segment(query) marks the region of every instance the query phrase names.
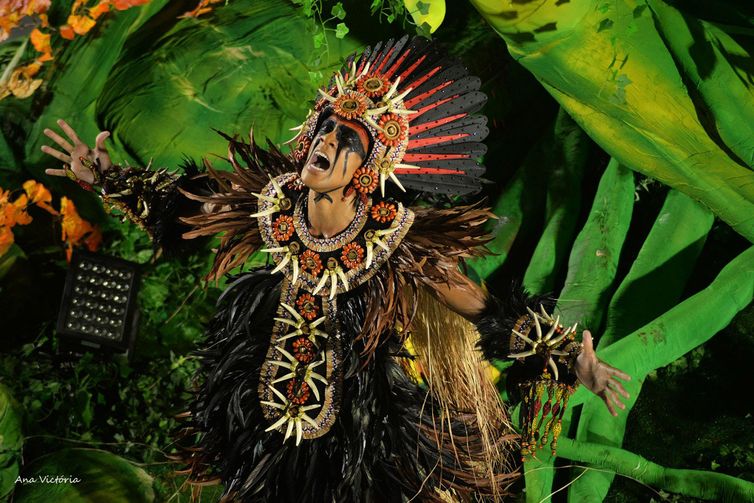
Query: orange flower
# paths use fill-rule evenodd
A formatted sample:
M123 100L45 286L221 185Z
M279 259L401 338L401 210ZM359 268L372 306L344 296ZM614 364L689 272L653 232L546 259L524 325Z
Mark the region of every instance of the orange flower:
M40 79L33 79L32 76L37 73L41 63L35 62L28 65L17 68L12 72L8 81L4 84L0 86L0 100L11 94L18 98L26 98L32 95L37 88L44 82Z
M14 236L10 228L2 225L0 225L0 257L5 254L14 242Z
M53 215L60 215L51 205L52 196L49 191L44 185L33 180L28 180L22 185L25 191L30 200L30 204L34 204Z
M319 254L311 250L307 249L300 256L300 265L303 270L307 270L315 277L319 274L323 267Z
M288 215L279 215L272 225L272 236L278 241L285 241L291 238L294 232L294 225L293 218Z
M356 190L365 195L373 192L376 188L378 184L378 179L375 173L371 169L364 167L360 167L354 174L352 184Z
M383 144L391 147L395 147L401 142L405 135L408 128L408 124L407 119L396 114L389 113L382 116L379 121L379 130L378 135L379 139Z
M125 10L130 8L148 3L151 0L113 0L112 5L116 10Z
M195 18L207 13L211 12L214 8L210 6L220 2L223 0L200 0L197 6L192 10L186 12L178 17L183 18L193 17Z
M73 40L75 36L75 35L74 31L72 27L66 24L59 27L59 32L62 38L69 40Z
M362 116L367 109L367 104L363 96L357 93L349 91L347 91L338 97L333 104L333 107L336 114L346 119L353 119Z
M73 202L66 197L62 197L60 214L62 215L61 229L62 231L61 239L66 243L66 258L70 263L73 247L80 245L82 240L90 251L95 251L99 245L101 238L100 231L78 215L77 211Z
M40 30L35 28L32 32L30 36L30 40L36 51L43 53L42 57L46 57L52 60L52 49L50 43L50 34L41 32Z
M30 223L32 219L27 212L28 199L26 195L22 195L13 202L12 203L8 202L9 193L5 192L0 198L0 224L10 229L11 228L16 225L25 225Z
M317 305L315 297L308 293L304 293L297 299L296 304L299 309L299 313L305 318L310 321L317 317L319 310L319 306Z
M386 203L385 201L381 201L376 205L372 206L371 211L371 215L373 219L379 222L384 223L391 221L395 218L397 211L395 204L391 203Z
M96 23L91 17L85 15L81 16L75 15L70 15L67 20L68 25L70 25L71 29L78 35L84 35L90 31L94 27Z
M43 26L46 21L45 14L50 5L50 0L5 0L0 2L0 42L8 38L10 31L18 25L21 19L27 16L40 15L40 19L43 15Z
M110 0L101 0L97 5L89 10L89 14L92 19L96 20L103 14L109 12L110 8Z

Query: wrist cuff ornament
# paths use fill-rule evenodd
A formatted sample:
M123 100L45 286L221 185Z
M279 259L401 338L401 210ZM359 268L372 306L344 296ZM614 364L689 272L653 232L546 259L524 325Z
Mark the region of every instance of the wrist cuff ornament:
M559 316L554 319L540 304L540 314L527 307L528 313L518 318L511 332L509 357L521 361L528 358L542 359L541 373L535 378L519 384L522 400L520 412L520 423L522 427L522 445L521 452L523 461L528 456L536 457L536 451L546 445L551 438L550 444L551 452L555 455L558 437L561 431L562 418L569 398L575 390L576 384L574 366L581 351L581 344L575 340L577 324L567 327L560 324Z

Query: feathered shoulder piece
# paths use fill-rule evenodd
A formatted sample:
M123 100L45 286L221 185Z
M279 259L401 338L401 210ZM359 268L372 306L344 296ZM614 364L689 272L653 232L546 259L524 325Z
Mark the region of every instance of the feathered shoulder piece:
M447 281L449 271L457 268L459 260L485 255L490 252L483 246L490 241L492 237L485 230L485 222L490 218L497 218L481 202L469 205L463 205L447 208L423 207L410 207L415 216L412 228L403 241L394 260L401 263L401 269L405 272L422 276L424 280L432 282L442 282Z
M233 268L243 264L263 244L256 218L250 218L257 210L257 199L252 195L260 192L272 177L291 172L295 172L296 168L291 158L283 154L275 145L268 141L268 150L261 149L255 142L251 133L248 143L235 137L231 137L223 133L218 133L228 140L228 161L232 166L232 171L217 171L205 160L207 175L214 184L214 191L209 194L196 194L181 190L187 198L204 203L202 212L193 216L181 218L181 222L193 228L182 235L185 239L222 234L213 267L208 276L211 279L217 279Z

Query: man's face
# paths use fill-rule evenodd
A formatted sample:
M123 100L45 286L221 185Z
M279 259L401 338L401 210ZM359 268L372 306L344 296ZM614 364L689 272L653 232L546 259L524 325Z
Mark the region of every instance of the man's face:
M301 179L306 186L319 193L326 193L350 184L356 170L362 165L368 148L368 134L365 128L356 122L343 119L333 115L324 120L317 132L310 147L301 175Z

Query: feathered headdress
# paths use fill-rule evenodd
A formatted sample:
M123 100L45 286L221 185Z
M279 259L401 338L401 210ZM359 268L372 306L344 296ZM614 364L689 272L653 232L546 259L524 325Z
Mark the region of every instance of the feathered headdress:
M403 191L408 188L423 192L456 195L472 194L479 191L484 168L475 160L487 151L481 141L487 136L486 117L474 115L486 101L486 96L479 91L480 81L477 77L469 76L464 66L440 52L434 43L422 38L405 36L397 41L392 40L365 49L359 57L350 56L341 70L335 73L327 89L320 89L313 109L300 129L293 155L300 162L305 158L319 126L325 116L333 113L345 119L359 121L369 133L372 143L368 157L354 176L354 187L363 194L369 194L379 186L383 198L388 178Z

